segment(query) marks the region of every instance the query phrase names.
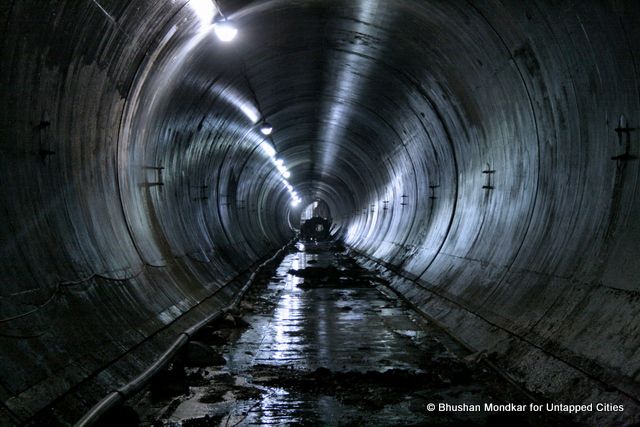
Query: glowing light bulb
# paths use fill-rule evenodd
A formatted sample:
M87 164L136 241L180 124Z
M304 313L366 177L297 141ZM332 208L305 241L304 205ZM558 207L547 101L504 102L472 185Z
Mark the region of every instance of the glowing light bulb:
M260 131L263 135L267 136L271 134L273 130L273 127L268 123L267 122L263 122L260 126Z
M261 145L265 153L271 158L275 158L276 152L275 148L270 144L267 142L262 142Z
M282 174L285 178L289 178L291 176L290 172L285 170Z
M236 36L238 32L237 28L232 21L225 18L221 18L216 20L213 27L216 35L220 41L225 42L229 42L233 40Z

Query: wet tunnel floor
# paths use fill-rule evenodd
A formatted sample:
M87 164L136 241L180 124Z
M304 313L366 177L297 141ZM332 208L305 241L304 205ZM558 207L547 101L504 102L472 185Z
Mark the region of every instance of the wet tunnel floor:
M148 426L333 425L492 425L507 421L524 425L568 425L565 421L530 413L478 412L429 412L428 403L469 404L530 402L527 398L441 330L420 317L386 289L374 272L364 270L352 259L332 245L298 245L284 259L272 276L254 286L244 299L238 312L217 321L201 330L184 354L153 380L147 389L130 402L139 424Z

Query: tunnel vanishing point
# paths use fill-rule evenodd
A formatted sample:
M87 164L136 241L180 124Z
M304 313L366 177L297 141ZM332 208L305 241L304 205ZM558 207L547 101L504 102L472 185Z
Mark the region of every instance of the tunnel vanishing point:
M45 416L59 424L73 424L98 401L148 369L184 331L231 302L249 272L293 238L304 206L319 200L329 206L337 235L350 249L409 279L394 287L412 305L474 351L483 352L502 371L531 392L553 402L622 404L625 410L587 413L581 420L594 426L640 422L640 2L633 0L342 0L256 1L210 0L7 0L2 2L0 221L0 425L29 424ZM222 12L239 30L228 43L215 36Z

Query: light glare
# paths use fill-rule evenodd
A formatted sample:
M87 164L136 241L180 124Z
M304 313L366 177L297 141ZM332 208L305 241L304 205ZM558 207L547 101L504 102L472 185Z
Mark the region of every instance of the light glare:
M261 143L261 145L263 150L269 157L274 158L276 154L276 150L275 149L272 145L265 141Z
M255 124L258 120L258 115L257 110L253 105L247 104L241 104L239 108L240 108L243 113Z
M302 200L287 179L292 175L290 173L284 165L284 161L281 159L274 159L274 163L279 171L283 176L283 183L289 192L291 197L291 201L290 202L292 207L297 207L302 201Z
M189 3L190 8L194 11L203 24L210 24L213 18L215 13L213 4L211 0L190 0Z

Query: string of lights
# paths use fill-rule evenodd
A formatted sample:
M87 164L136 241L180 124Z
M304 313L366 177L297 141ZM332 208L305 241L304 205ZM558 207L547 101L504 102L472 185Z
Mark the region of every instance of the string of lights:
M249 87L255 99L256 107L259 112L261 117L253 122L254 127L258 129L265 139L259 144L265 153L271 160L282 177L284 185L290 194L291 198L291 205L296 208L302 201L298 194L288 180L292 175L286 166L283 159L277 157L277 152L273 144L269 142L266 138L271 139L274 129L272 125L265 119L259 105L256 93L253 89L245 71L245 78ZM192 7L206 24L210 23L213 17L213 21L212 30L220 42L227 43L233 41L238 34L239 30L235 23L232 19L226 17L217 1L213 0L213 4L210 0L191 0L190 3ZM216 13L212 13L212 9L215 4Z

